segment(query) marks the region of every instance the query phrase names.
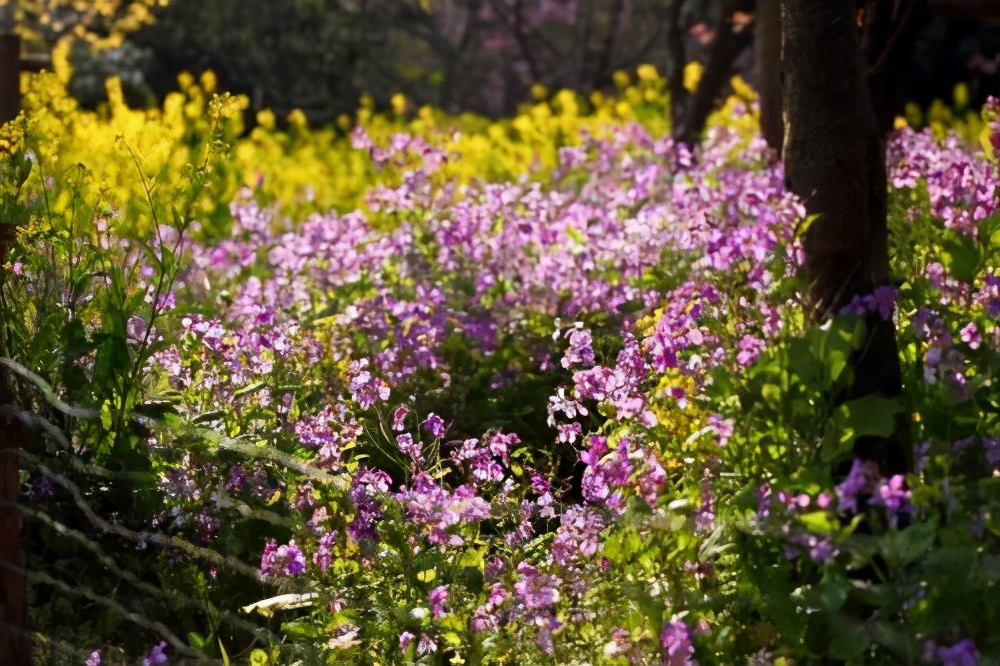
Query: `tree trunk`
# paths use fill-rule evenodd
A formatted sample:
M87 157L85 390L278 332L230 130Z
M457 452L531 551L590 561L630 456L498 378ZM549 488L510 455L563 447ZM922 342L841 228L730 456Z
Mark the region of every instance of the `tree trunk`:
M814 314L821 319L840 311L856 295L863 295L888 282L887 186L884 147L870 99L855 0L782 0L782 68L785 121L784 157L787 188L803 199L809 215L818 215L804 235L805 267ZM881 320L876 314L868 317L868 341L853 363L855 380L848 394L834 397L838 401L874 394L894 396L901 392L901 372L893 322ZM884 474L902 473L908 468L908 452L899 439L859 438L854 454L878 462Z
M20 666L30 664L30 645L24 633L28 629L26 583L23 573L21 513L17 505L20 494L20 465L19 452L26 433L22 423L0 412L0 665ZM13 120L18 114L20 102L19 78L20 64L20 38L13 32L17 2L10 0L0 10L0 124ZM3 287L6 255L14 240L14 229L9 220L0 220L0 291ZM0 407L14 403L13 391L7 376L0 370Z
M700 140L708 119L724 87L731 77L733 63L742 50L750 46L752 38L752 30L746 27L739 31L734 30L733 15L739 4L732 0L723 3L720 22L710 46L706 63L697 87L689 101L683 123L674 126L674 138L689 145L697 144Z
M20 445L26 433L20 422L8 415L0 414L0 664L15 666L30 664L30 644L23 636L28 626L27 619L26 584L23 572L21 524L22 516L17 504L20 493L19 468L19 455ZM0 406L13 404L13 395L6 378L0 371Z
M11 121L18 115L20 108L20 38L12 33L5 33L0 28L0 125Z
M756 76L756 83L759 100L760 126L762 134L768 145L780 156L783 148L784 132L784 122L782 112L781 77L781 7L780 0L756 0L754 41Z
M884 138L892 131L895 117L903 112L915 43L919 33L926 0L899 0L891 4L877 0L867 0L865 12L865 32L862 44L862 53L868 65L868 85L879 130Z
M672 131L676 135L683 124L688 102L689 94L683 83L683 73L686 62L685 33L685 27L682 23L682 0L672 0L668 7L665 20L666 28L667 60L667 69L666 74L669 96L670 112Z

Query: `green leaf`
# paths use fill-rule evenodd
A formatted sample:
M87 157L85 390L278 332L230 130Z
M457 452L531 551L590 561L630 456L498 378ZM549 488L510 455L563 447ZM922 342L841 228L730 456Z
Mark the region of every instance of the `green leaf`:
M930 521L915 524L903 530L886 532L882 540L882 551L887 560L901 568L916 560L930 549L936 539L937 525L937 520L928 520Z
M821 216L821 214L813 214L808 216L803 220L799 224L795 230L795 238L804 238L810 228Z
M416 577L420 582L429 583L436 579L436 573L435 569L431 568L417 573Z
M869 630L874 640L880 647L891 652L899 663L908 664L916 663L916 656L913 642L907 632L902 629L900 625L875 621L868 624Z
M463 553L457 564L461 567L468 567L482 569L483 567L485 550L470 548Z
M106 400L102 404L100 411L100 421L103 429L107 431L111 429L113 421L112 416L110 401Z
M895 417L904 409L898 400L876 395L871 395L849 401L839 406L834 416L832 424L833 429L823 448L822 455L823 461L828 463L836 460L851 451L854 441L861 436L890 437L895 429Z
M852 582L839 572L831 571L825 578L821 584L815 589L815 595L818 603L825 610L832 613L840 610L845 604L852 586Z
M240 397L257 391L267 386L267 382L259 381L239 389L233 393L233 397Z
M811 533L818 534L831 534L839 530L840 524L826 511L816 511L803 514L799 516L799 520Z
M625 302L617 306L617 311L623 314L630 314L641 311L645 309L645 303L640 299Z
M841 614L833 614L830 619L830 629L832 636L829 647L829 657L846 661L855 659L863 654L871 643L871 635L865 627L852 617Z
M945 233L942 243L942 262L950 275L960 281L970 285L973 284L981 266L982 258L980 251L973 239L966 235L950 231Z
M895 416L901 412L903 408L898 400L877 395L870 395L842 404L838 410L839 414L843 416L845 426L850 428L858 435L889 437L895 430Z

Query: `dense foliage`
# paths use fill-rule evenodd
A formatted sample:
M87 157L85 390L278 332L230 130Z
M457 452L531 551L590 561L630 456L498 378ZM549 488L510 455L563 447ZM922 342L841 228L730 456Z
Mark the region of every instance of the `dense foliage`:
M4 265L2 354L39 436L23 452L29 567L40 663L160 663L203 655L231 663L707 664L914 663L960 665L1000 661L1000 326L1000 219L994 151L1000 149L1000 104L985 109L984 156L952 137L900 127L889 149L895 287L883 287L822 325L805 319L798 273L803 207L782 189L782 168L754 134L754 108L744 85L715 117L705 144L694 154L665 137L663 81L644 67L635 86L620 74L620 97L583 102L564 92L497 123L407 108L403 97L390 117L364 110L348 136L309 129L300 118L283 134L265 114L260 127L240 138L241 98L209 97L213 81L189 82L157 112L131 111L112 87L110 106L98 113L81 112L49 76L32 79L25 120L4 129L2 212L19 241ZM903 398L840 401L865 325L892 317L899 329L906 388ZM900 414L910 424L915 472L890 478L851 456L856 438L889 434Z

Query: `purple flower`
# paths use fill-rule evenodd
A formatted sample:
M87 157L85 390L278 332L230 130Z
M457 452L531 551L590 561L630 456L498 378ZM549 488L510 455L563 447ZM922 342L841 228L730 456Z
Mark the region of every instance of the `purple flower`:
M337 530L323 534L318 543L317 550L313 556L313 561L324 573L329 568L332 562L333 550L338 535Z
M368 369L369 361L365 358L351 362L349 369L350 375L349 388L352 399L363 409L367 409L377 402L387 400L390 395L390 389L387 383L380 378L373 375Z
M435 620L440 619L445 613L444 605L449 597L449 592L447 586L440 586L435 588L429 593L428 598L432 606L432 613Z
M422 452L419 442L415 442L411 434L404 433L397 436L396 441L400 451L408 456L414 461L419 463L422 459Z
M844 312L860 316L870 312L877 312L883 320L890 320L894 311L897 298L897 289L887 286L879 286L872 293L863 296L855 295L850 303L844 307Z
M101 662L101 654L100 650L94 650L90 655L83 666L100 666Z
M887 286L880 286L875 288L872 294L873 303L872 310L877 311L883 320L890 320L895 307L898 294L895 288Z
M551 656L554 652L554 632L562 626L562 622L548 614L543 613L535 619L535 623L540 625L539 633L536 637L536 644L541 651L546 654Z
M860 460L856 459L853 462L852 467L846 479L836 487L836 492L838 499L838 507L840 511L851 512L858 512L858 494L867 489L869 485L865 472L865 466Z
M757 492L758 502L757 516L759 520L766 520L770 515L772 497L772 493L769 484L764 484L760 485Z
M445 434L447 429L443 419L439 416L432 412L428 416L424 423L424 428L434 437L438 439L442 438Z
M833 547L831 543L827 538L814 538L810 544L810 548L809 552L810 556L814 561L825 564L832 563L837 552Z
M153 666L159 664L164 664L168 663L168 659L164 651L168 644L164 641L162 641L151 649L147 656L143 658L142 666Z
M403 631L399 636L399 648L401 652L405 652L413 642L416 638L416 636L408 631Z
M559 600L558 579L550 575L542 574L534 567L522 561L516 568L520 576L515 585L515 589L525 607L532 609L548 608Z
M739 346L741 350L737 356L737 362L741 365L746 366L750 365L756 361L760 354L766 348L766 343L762 340L753 336L747 335L740 340Z
M982 338L975 323L971 322L960 330L960 339L967 344L973 350L977 350L980 346L982 342Z
M1000 439L994 438L983 438L982 443L985 452L986 462L992 469L996 470L1000 469Z
M590 330L586 329L579 329L572 332L569 337L570 346L561 362L562 367L567 369L574 364L589 365L593 365L595 361L594 351L592 347L592 338Z
M720 446L725 446L728 442L729 438L733 435L735 431L733 422L718 415L712 415L707 418L707 425L715 431L717 442Z
M605 522L602 516L594 509L577 506L571 506L564 513L561 519L561 524L554 537L551 549L553 558L556 563L563 566L569 565L578 560L591 557L596 554L599 548L599 537L605 526Z
M438 647L435 641L427 634L422 633L419 642L417 649L418 655L422 655L437 652Z
M702 482L702 486L701 501L694 519L696 531L701 533L710 532L714 525L715 512L714 511L714 498L711 485L711 481L706 477Z
M902 514L911 512L912 508L909 503L911 492L905 488L905 477L901 475L895 475L879 487L877 494L877 502L885 506L890 518L890 523L894 528L898 522L898 517Z
M698 662L693 659L694 648L691 642L691 631L685 623L679 620L675 620L665 623L661 631L660 642L664 651L662 665L667 666L698 666Z
M305 556L292 540L286 545L278 546L274 540L270 540L265 546L261 559L260 576L264 578L286 575L299 575L305 572L306 564Z
M404 406L398 406L393 412L393 422L392 429L397 432L400 432L405 429L404 421L409 412L408 408Z
M977 666L979 662L979 654L974 642L969 639L965 639L949 647L938 647L937 652L937 656L941 661L943 666Z
M610 488L607 483L603 471L598 467L588 467L584 472L581 483L581 491L584 499L590 502L596 503L607 498L610 494Z

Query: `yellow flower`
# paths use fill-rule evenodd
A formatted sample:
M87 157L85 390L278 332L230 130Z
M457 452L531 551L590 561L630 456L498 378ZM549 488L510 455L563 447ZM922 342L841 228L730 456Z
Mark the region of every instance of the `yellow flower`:
M299 128L304 128L308 127L308 121L305 115L301 110L296 108L289 113L287 117L288 122L292 125Z
M390 104L393 111L397 116L402 116L406 112L408 104L405 96L401 93L395 93L390 100Z
M637 69L637 75L640 81L645 82L655 82L661 80L656 67L650 64L641 64Z
M703 67L700 63L693 61L685 65L683 72L683 84L686 89L692 92L694 92L697 87L703 72Z
M276 121L274 113L270 109L265 109L257 113L257 123L262 127L269 130L274 129Z

